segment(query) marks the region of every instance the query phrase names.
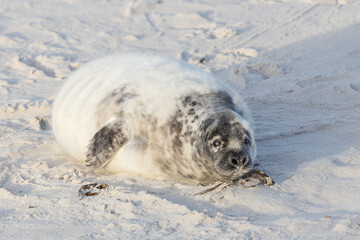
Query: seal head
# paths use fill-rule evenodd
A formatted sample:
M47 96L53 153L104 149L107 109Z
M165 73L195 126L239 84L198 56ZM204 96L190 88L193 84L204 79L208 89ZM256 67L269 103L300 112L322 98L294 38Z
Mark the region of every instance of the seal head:
M205 133L203 146L204 152L213 162L216 174L220 175L219 178L222 179L232 180L240 177L252 169L253 157L255 154L255 142L253 138L253 134L244 127L244 122L241 117L237 113L230 111L226 111L224 112L219 112L211 115L205 122L203 128L203 132Z

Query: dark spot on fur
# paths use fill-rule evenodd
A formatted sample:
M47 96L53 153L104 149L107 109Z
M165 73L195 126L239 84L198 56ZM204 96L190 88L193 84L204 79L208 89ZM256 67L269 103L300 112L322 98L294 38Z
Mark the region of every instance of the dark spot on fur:
M180 134L182 130L183 126L183 124L181 118L183 115L182 111L181 110L177 110L175 114L171 119L170 122L170 134Z
M183 100L183 106L185 107L192 101L192 97L190 96L186 96Z
M134 93L127 89L127 85L124 85L120 88L118 88L112 91L110 95L103 100L103 101L107 101L110 99L116 103L119 104L124 102L129 99L133 98L137 96L138 95Z
M201 107L201 103L200 103L196 101L192 101L191 104L192 108L193 107L197 105L200 105Z
M183 112L181 110L177 110L176 115L177 117L181 117L184 116Z
M181 124L183 123L179 121L175 119L175 120L172 121L170 127L170 132L171 134L176 133L178 134L181 133L183 124Z
M183 144L179 137L180 136L175 136L173 139L173 148L174 152L179 154L182 155L183 148Z
M137 94L131 93L124 93L123 95L119 96L119 97L116 101L117 105L118 104L125 102L127 100L137 96Z
M194 108L190 108L187 113L189 114L187 115L194 115L195 113L195 109Z
M199 117L198 115L197 115L196 114L191 122L193 123L200 118Z
M190 129L188 132L187 130L184 134L184 137L187 138L191 136L192 135L192 131Z
M124 114L122 110L118 110L116 113L117 116L120 120L122 118Z

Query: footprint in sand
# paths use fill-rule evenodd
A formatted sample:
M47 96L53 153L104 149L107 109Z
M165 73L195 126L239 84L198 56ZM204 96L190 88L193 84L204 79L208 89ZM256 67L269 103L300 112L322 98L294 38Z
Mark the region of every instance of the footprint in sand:
M258 74L262 76L263 79L267 79L278 73L282 72L283 71L280 65L275 63L257 63L249 66L248 65L248 69L253 71Z
M238 34L239 32L239 30L235 28L225 27L215 27L217 28L210 29L207 33L209 38L212 39L223 39L232 37Z
M31 57L19 57L19 62L21 62L28 66L36 69L43 72L46 76L53 78L56 78L56 75L54 70L50 68L49 68L44 65L39 61L35 58Z

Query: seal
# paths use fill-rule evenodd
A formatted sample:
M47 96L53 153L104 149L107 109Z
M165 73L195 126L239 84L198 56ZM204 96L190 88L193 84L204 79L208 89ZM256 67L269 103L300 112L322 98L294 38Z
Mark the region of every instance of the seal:
M160 177L169 179L207 184L219 180L231 180L239 178L251 170L256 157L256 148L250 111L237 90L224 80L220 80L193 65L171 58L139 53L125 53L114 56L110 56L91 62L74 72L65 83L54 102L52 116L52 127L57 140L64 150L74 158L85 162L87 166L93 169L102 167L111 173L128 172L136 173L145 177L154 178Z

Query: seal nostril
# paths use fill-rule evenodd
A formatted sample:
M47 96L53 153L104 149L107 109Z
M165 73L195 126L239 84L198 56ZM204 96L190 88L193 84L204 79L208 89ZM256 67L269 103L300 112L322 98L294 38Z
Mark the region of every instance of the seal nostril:
M246 165L248 161L248 158L245 156L242 160L243 165Z
M232 158L231 161L231 165L235 166L239 166L239 162L238 159L234 158Z

